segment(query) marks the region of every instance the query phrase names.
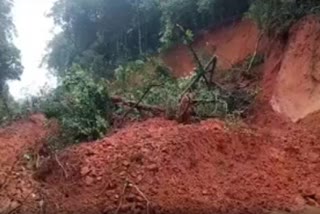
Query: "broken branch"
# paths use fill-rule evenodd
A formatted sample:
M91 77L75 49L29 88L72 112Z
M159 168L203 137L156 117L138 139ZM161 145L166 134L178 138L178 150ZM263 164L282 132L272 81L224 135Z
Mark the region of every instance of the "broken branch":
M63 171L65 178L68 178L68 173L67 172L58 158L57 154L55 152L54 157L55 155L55 159L58 164Z
M260 42L261 39L263 34L261 32L256 43L255 50L255 51L252 57L251 58L250 63L246 71L246 74L248 74L252 68L253 64L254 61L257 55L257 52Z
M142 101L147 95L151 90L154 87L161 86L156 84L151 84L145 91L141 97L138 101L139 102L136 102L134 106L133 106L121 117L121 121L123 121L128 115L129 114L131 113L133 109L135 109L139 106Z
M156 114L160 114L165 112L165 109L163 109L157 106L146 105L144 104L138 104L137 106L137 102L127 100L124 98L116 96L112 96L114 97L111 97L112 102L118 105L121 105L129 107L134 109L135 108L139 110L152 112L152 113Z
M123 201L123 197L124 199L125 193L126 191L129 186L129 183L126 179L126 182L125 182L121 197L117 208L115 212L115 214L118 214L119 210L120 211Z

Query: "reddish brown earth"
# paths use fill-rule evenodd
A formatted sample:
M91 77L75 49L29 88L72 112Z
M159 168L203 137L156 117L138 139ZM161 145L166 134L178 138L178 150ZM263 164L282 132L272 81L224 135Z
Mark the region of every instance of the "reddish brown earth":
M320 18L311 16L303 19L295 25L291 31L287 49L278 75L273 99L276 104L274 109L290 118L294 122L298 121L315 112L319 111L320 107L320 66L319 62L320 56L320 38L319 34L320 30Z
M47 133L45 126L45 118L40 115L35 115L27 119L17 122L4 129L0 129L0 213L9 213L13 210L18 209L22 214L25 208L26 207L19 207L26 202L33 201L35 192L34 187L36 182L32 178L32 173L27 168L24 162L23 156L31 151L37 150L41 146L42 140Z
M150 119L144 122L131 124L111 136L99 141L72 146L41 162L36 170L27 166L29 162L23 156L31 151L37 151L47 133L43 118L39 114L28 120L18 122L9 127L0 130L0 213L43 213L47 214L64 213L90 214L105 213L221 213L262 214L274 210L281 210L293 212L303 209L306 205L319 206L320 200L320 155L319 132L319 113L309 114L297 123L293 123L288 115L279 114L274 111L280 102L271 98L277 96L281 97L292 96L287 87L294 78L300 78L305 86L305 81L301 76L288 72L297 72L294 68L286 70L290 64L288 60L296 53L294 45L298 41L304 51L303 38L315 38L297 30L313 32L314 28L298 23L292 30L292 36L287 43L263 39L259 50L265 54L265 63L259 67L263 73L260 92L253 110L245 122L223 122L216 120L209 120L189 125L185 125L159 118ZM259 33L251 22L245 21L222 29L222 33L208 34L197 40L196 44L205 44L209 40L218 46L216 51L233 63L243 60L254 51ZM175 64L179 77L186 68L192 68L182 47L175 50L180 62ZM314 26L318 25L311 17L300 22ZM292 63L297 67L301 58L297 55ZM283 79L285 74L293 76ZM221 62L220 67L228 67ZM309 46L309 39L305 44Z
M218 66L222 69L227 69L233 67L231 66L242 61L255 51L256 45L259 38L259 32L253 22L249 20L244 20L222 28L211 30L201 34L195 41L194 47L203 59L208 59L215 53L218 57ZM195 66L191 55L186 46L180 45L170 50L162 57L164 61L172 70L177 76L187 76L192 72Z

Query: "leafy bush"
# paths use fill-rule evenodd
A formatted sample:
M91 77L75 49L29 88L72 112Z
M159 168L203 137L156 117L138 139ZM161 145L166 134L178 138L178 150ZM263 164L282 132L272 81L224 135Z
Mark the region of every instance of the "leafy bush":
M105 80L96 81L88 74L89 73L78 66L74 66L62 80L61 85L53 92L52 96L47 98L42 104L43 112L49 117L56 117L59 121L65 137L66 135L72 140L77 142L83 140L93 140L102 137L106 132L110 126L112 105L109 98Z
M114 81L109 87L110 94L117 96L120 96L132 101L138 101L150 86L151 84L153 86L147 95L142 101L141 104L161 107L166 110L167 115L171 120L176 116L179 106L181 95L194 77L195 74L189 76L181 79L177 79L171 76L166 67L164 67L158 62L153 61L152 64L149 60L143 63L141 60L138 64L132 63L117 70L117 76L121 77L125 76L125 83L121 78ZM198 103L194 106L194 110L197 117L202 118L219 117L223 117L236 111L244 111L245 106L249 105L253 98L250 93L236 94L229 93L226 91L220 91L216 89L208 89L204 82L199 82L196 86L193 92ZM159 67L151 69L149 68L156 65Z

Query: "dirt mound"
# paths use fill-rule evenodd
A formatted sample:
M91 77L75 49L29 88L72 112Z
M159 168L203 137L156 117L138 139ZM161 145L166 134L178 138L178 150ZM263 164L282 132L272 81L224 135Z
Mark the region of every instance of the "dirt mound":
M248 20L244 20L225 27L209 31L204 33L197 38L194 43L194 46L201 58L209 60L214 53L218 56L218 66L223 69L227 69L231 67L235 64L242 61L255 51L257 41L259 37L259 32L255 24ZM186 46L180 45L165 53L162 58L167 65L172 68L175 75L179 77L189 75L193 70L195 66L194 65L192 56Z
M273 99L273 109L282 114L285 115L295 122L300 120L313 113L320 110L320 66L319 62L320 56L320 39L319 35L320 29L320 18L313 16L309 16L298 22L291 31L287 49L280 69Z
M238 129L229 128L217 121L206 121L199 124L187 125L179 125L174 122L158 119L154 119L137 124L101 141L82 145L71 148L61 154L60 158L65 170L54 161L48 162L45 166L50 166L50 170L40 176L45 192L47 213L145 213L148 208L152 213L263 213L272 209L293 210L301 208L307 203L316 204L320 202L320 146L316 145L317 139L311 135L306 135L300 130L294 130L288 133L267 130L242 128ZM65 178L64 170L69 176Z
M23 156L27 154L30 150L34 150L42 144L41 139L47 134L44 123L45 119L42 115L35 115L27 119L19 121L6 128L0 130L0 213L6 213L14 210L22 205L22 201L29 202L26 197L34 194L33 184L35 183L31 177L30 173L22 163L23 161ZM32 197L30 197L32 202Z

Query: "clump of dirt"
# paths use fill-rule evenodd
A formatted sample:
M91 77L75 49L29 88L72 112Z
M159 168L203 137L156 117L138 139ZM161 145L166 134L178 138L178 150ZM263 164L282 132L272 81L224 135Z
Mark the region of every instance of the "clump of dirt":
M319 63L320 55L320 39L319 35L320 29L320 19L315 16L308 16L297 23L291 30L288 44L277 79L274 95L272 99L273 103L273 109L289 118L294 122L296 122L308 116L308 115L320 110L320 77Z
M296 210L301 208L306 204L315 204L320 203L320 147L317 143L316 137L300 130L294 130L287 132L272 131L258 128L254 129L246 127L235 128L214 120L205 121L198 124L186 125L179 125L174 122L158 118L135 124L110 137L97 142L72 147L62 153L59 158L65 170L55 162L51 162L51 170L41 175L41 184L45 190L47 213L145 213L148 208L150 213L265 213L269 210ZM68 177L65 176L64 170L67 171Z
M197 38L194 43L194 47L202 59L209 60L213 54L216 54L218 58L218 68L225 70L242 61L251 54L254 53L259 36L259 30L253 22L249 20L245 20L236 22L233 24L218 29L214 29L203 34L198 37ZM195 65L194 65L192 56L186 46L180 45L173 48L169 51L163 54L162 58L166 64L170 67L176 76L180 77L189 75L194 69Z

